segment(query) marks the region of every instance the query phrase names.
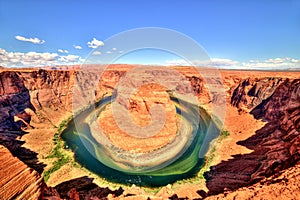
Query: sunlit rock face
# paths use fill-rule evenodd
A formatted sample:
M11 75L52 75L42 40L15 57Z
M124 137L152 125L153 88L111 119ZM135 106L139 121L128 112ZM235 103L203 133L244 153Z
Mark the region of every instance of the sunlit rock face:
M97 105L95 110L89 109L79 114L69 126L61 135L67 143L69 147L75 150L75 156L79 162L97 174L110 180L125 183L132 183L140 185L156 186L168 184L184 177L194 176L200 168L205 154L212 139L216 138L219 133L218 129L207 112L196 105L183 101L179 104L172 96L170 105L175 105L177 118L182 122L173 137L167 138L171 141L164 142L155 135L145 138L141 137L131 136L126 132L128 140L123 142L123 138L118 139L115 143L110 137L110 134L114 136L114 131L108 134L103 131L99 125L99 116L107 109L112 109L108 106L116 102L116 96L109 96L102 99ZM111 123L103 119L103 125ZM128 147L132 148L133 144L138 149L128 149ZM157 144L163 144L162 147L156 148ZM145 146L147 151L141 151ZM145 141L153 143L147 145ZM126 144L129 140L132 144ZM165 134L160 132L157 134Z
M112 104L108 105L104 111L102 111L98 119L101 128L105 134L114 145L124 150L136 153L143 153L155 150L164 146L170 142L175 138L177 130L177 126L180 126L179 118L177 117L174 102L172 102L169 95L166 91L167 89L159 85L153 84L145 85L138 89L138 91L130 97L128 104L126 105L127 109L122 109L122 105L120 105L119 109L113 109ZM122 130L121 128L115 120L114 117L120 117L120 122L125 121L122 118L123 115L117 112L127 112L131 121L138 126L145 127L152 123L153 118L156 115L151 115L150 110L154 105L160 105L165 115L166 116L156 116L162 124L152 135L147 136L140 132L141 135L134 136L127 132ZM124 125L128 125L128 129L132 127L129 123L124 123Z
M74 124L62 135L72 149L76 149L77 159L91 170L91 160L96 160L93 164L93 168L100 169L94 172L106 178L108 171L113 170L108 178L113 181L118 173L120 177L118 182L152 186L157 185L162 185L173 182L184 177L190 177L195 175L200 167L211 140L215 138L220 132L208 113L198 105L198 97L199 93L205 93L203 100L207 102L208 95L201 77L195 73L189 72L188 78L177 69L162 67L142 67L122 69L119 74L114 70L109 68L100 74L97 70L89 72L79 72L77 80L79 80L76 104L88 106L91 102L92 97L95 97L94 91L81 90L86 84L89 78L99 74L98 81L93 85L102 88L109 88L100 101L95 104L94 110L90 108L83 112L74 120ZM112 81L108 82L110 75ZM77 130L73 129L76 125Z
M0 131L5 131L12 130L10 131L16 130L14 131L20 130L20 128L30 122L30 116L25 111L26 108L33 108L30 101L30 95L28 90L25 86L23 81L16 72L5 72L0 72L0 103L1 101L0 108ZM14 119L18 117L19 120Z
M22 162L11 154L8 149L1 145L0 146L0 178L1 176L0 185L0 195L1 199L33 199L31 200L39 199L41 196L43 187L45 186L43 179L37 172L27 166Z
M283 198L288 196L295 199L298 195L299 164L289 169L299 161L299 72L293 72L293 76L289 75L290 79L286 80L286 73L251 72L223 71L224 77L223 81L227 96L227 103L236 107L241 115L251 112L256 118L269 122L266 126L254 133L254 136L238 143L252 150L253 154L236 156L235 158L212 167L208 175L207 186L211 192L207 195L223 192L225 188L233 190L240 187L250 185L262 179L263 181L252 186L240 189L233 193L228 191L219 198L237 196L245 197L244 189L250 197L254 196L258 198L265 193L266 197L272 194L277 195L281 194ZM21 196L27 199L29 193L35 200L39 193L39 176L26 166L21 167L15 157L17 155L24 163L27 158L27 165L34 164L30 167L42 173L42 169L32 162L32 154L35 158L37 153L26 151L20 147L23 143L17 139L23 134L21 130L54 127L51 123L58 122L65 113L72 110L73 85L78 71L74 70L43 70L31 69L16 71L2 71L0 75L1 79L0 86L0 98L1 102L0 109L0 131L1 143L10 149L14 156L4 153L4 161L0 164L3 180L2 178L1 196L9 198L14 194L10 189L15 186L17 192L22 192L24 187L29 186L25 196ZM143 127L149 125L150 115L140 95L147 95L149 102L166 106L164 109L171 113L178 104L166 95L166 88L150 84L144 86L131 95L128 101L119 104L129 110L129 116L133 123ZM124 67L116 66L105 71L98 83L95 93L96 99L100 98L105 93L110 96L114 91L118 82L131 67ZM144 185L155 182L166 184L166 178L173 182L184 177L173 178L172 174L164 179L157 179L154 174L151 179L147 179L141 175L135 176L122 173L116 170L105 168L102 175L99 171L105 167L96 172L103 177L116 182L120 179L122 183L134 183L142 181ZM214 101L218 100L217 96L209 96L203 77L199 76L187 67L177 67L178 71L186 77L190 82L201 103L209 104L210 99ZM135 148L132 144L124 144L122 150L136 154L146 154L162 148L153 145L149 150ZM108 128L111 124L99 119L110 109L110 103L108 103L96 120L98 128L102 122ZM5 181L9 174L18 177L22 180L27 180L31 182L23 181L19 184L19 179L12 179L10 187L6 187ZM175 170L183 168L177 166L164 171L156 171L155 174L183 173ZM85 90L91 86L91 81L95 80L98 76L89 76L83 89ZM159 141L163 147L174 139L170 134L169 141ZM278 174L281 169L285 169L283 174L264 179L267 175ZM178 116L175 121L171 115L167 120L170 118L170 124L176 123L178 130ZM127 133L126 137L130 137L136 140L142 140L147 138L131 137ZM15 174L17 168L22 169L25 173ZM155 100L155 95L162 99L158 104ZM180 91L185 91L186 87L176 87ZM153 96L151 88L158 90ZM89 169L95 169L100 165L95 165ZM116 177L105 177L113 173ZM122 141L115 140L115 144ZM99 162L95 158L92 162ZM11 162L16 164L7 166ZM125 149L131 146L131 150ZM244 170L240 166L245 166Z
M244 146L253 151L252 153L242 155L238 155L230 161L225 162L213 167L210 171L206 173L208 180L207 185L211 194L215 194L224 192L225 187L232 190L255 183L265 178L278 173L283 170L293 166L300 161L300 136L299 132L300 122L299 118L300 110L300 79L276 78L264 78L252 78L242 79L238 85L233 91L231 98L231 104L237 107L242 112L248 111L257 119L268 122L262 128L258 130L250 137L245 140L237 142L238 144ZM238 175L235 171L239 171Z
M242 187L234 191L227 191L221 194L208 197L204 199L211 200L220 199L225 200L240 199L264 199L268 200L279 199L297 199L300 195L300 190L299 192L300 184L300 164L296 164L296 165L290 168L285 170L279 174L264 179L260 182L247 187ZM204 196L208 196L204 192Z

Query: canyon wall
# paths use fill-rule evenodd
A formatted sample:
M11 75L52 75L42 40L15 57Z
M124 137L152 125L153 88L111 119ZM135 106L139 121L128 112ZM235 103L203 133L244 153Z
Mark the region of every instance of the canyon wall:
M269 200L278 199L298 199L300 195L300 165L298 164L292 167L287 170L281 171L280 173L264 179L258 183L246 187L242 187L234 191L227 190L224 193L207 197L206 200L230 200L234 199L238 200L251 199L271 199Z
M212 167L210 171L206 173L207 185L210 194L217 194L228 190L232 190L255 183L265 178L277 173L294 165L300 161L300 136L299 132L300 122L300 79L275 78L248 79L240 81L239 85L234 89L229 102L234 106L238 108L240 112L250 112L257 119L268 122L264 127L256 131L254 135L243 141L239 141L238 144L246 147L252 150L252 153L235 155L234 158Z
M34 109L30 101L30 95L28 90L25 86L23 80L20 78L18 73L14 72L2 72L0 75L0 99L1 103L0 112L0 131L8 132L16 130L20 130L21 127L27 125L30 121L30 116L25 113L25 108ZM21 120L17 120L16 118L17 117Z
M37 153L23 147L22 146L24 142L17 140L27 133L23 130L33 128L30 124L31 118L30 112L34 113L36 109L31 103L29 90L25 87L23 79L20 77L20 73L16 72L1 72L0 75L0 136L0 144L8 148L13 155L16 156L32 168L41 173L43 170L44 165L38 162Z
M300 122L300 80L275 77L245 77L223 75L223 79L227 97L227 103L237 108L241 114L250 112L255 118L268 122L263 128L259 130L251 137L238 143L254 151L250 154L236 155L232 159L212 167L206 174L208 193L203 196L216 194L250 185L275 174L284 169L289 169L299 162L300 146L299 126ZM96 91L88 90L95 86L92 82L99 78L95 73L84 75L85 72L56 70L52 71L40 70L4 71L0 72L0 144L10 151L5 153L5 159L20 163L20 168L31 173L14 174L18 177L28 176L29 181L23 184L32 184L32 190L29 194L39 195L44 183L36 172L41 173L46 165L38 161L36 152L23 147L23 142L19 139L31 129L40 129L53 128L68 116L72 115L73 109L72 105L74 96L79 99L79 108L81 95L94 95L96 100L106 93L113 93L117 84L128 68L123 69L108 69L102 75ZM218 101L218 96L210 96L206 87L203 78L192 73L187 69L183 69L182 73L191 84L192 91L201 98L201 103L210 104L210 101ZM74 93L74 85L75 81L80 81L83 93ZM5 192L10 186L5 182L1 182L0 191ZM26 192L23 185L14 189L18 197L20 192ZM1 164L4 169L15 171L18 167L14 169ZM137 105L131 104L129 109L135 109ZM176 88L183 91L187 88ZM82 77L77 73L83 73ZM132 98L132 102L137 99Z
M41 130L36 134L50 133L48 140L52 143L53 134L61 122L63 120L71 116L73 109L72 105L73 101L74 83L80 76L76 76L77 71L69 71L24 69L26 70L8 70L0 71L0 137L1 151L1 158L10 162L1 162L1 172L1 179L4 177L1 182L0 189L1 192L0 197L5 197L5 199L13 198L30 199L28 195L32 195L31 199L36 199L40 196L45 184L40 174L43 172L46 165L40 162L37 156L37 153L28 148L24 148L23 136L32 130ZM102 96L102 91L112 90L111 83L107 81L111 79L112 73L104 77L108 83L97 90L95 96L98 98ZM86 77L85 84L82 91L85 92L91 87L92 83L98 76ZM27 181L24 182L20 181L23 179ZM11 176L6 176L6 174L11 174Z
M1 176L2 177L0 188L1 193L0 196L6 199L38 199L45 184L41 175L46 165L40 162L37 157L37 153L23 146L24 142L21 137L33 129L40 129L53 128L54 124L62 120L58 117L70 109L72 93L72 85L70 75L73 72L61 71L54 71L50 72L43 70L32 70L30 71L6 71L0 72L0 134L1 154Z

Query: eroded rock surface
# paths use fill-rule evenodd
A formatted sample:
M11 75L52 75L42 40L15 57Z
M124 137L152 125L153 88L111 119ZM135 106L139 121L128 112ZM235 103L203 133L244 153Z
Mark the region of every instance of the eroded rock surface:
M121 149L132 152L147 152L155 150L164 146L171 142L176 137L177 128L179 125L179 120L176 116L176 111L174 103L171 101L166 89L160 86L151 84L141 87L137 92L130 97L129 102L126 106L129 107L125 110L122 109L123 105L119 105L119 110L110 105L103 111L101 113L98 121L101 128L112 143ZM151 108L158 105L162 107L159 108L163 110L161 115L155 116L151 115ZM152 126L152 131L148 131L144 133L140 131L137 132L134 126L141 127ZM114 120L118 118L119 121ZM134 125L130 125L131 122ZM147 134L151 134L148 137ZM123 130L123 126L125 126Z
M79 178L64 182L58 185L53 188L50 187L45 190L43 195L43 199L47 200L54 199L70 199L74 200L85 199L106 199L108 195L109 196L113 198L114 197L118 197L125 191L121 188L114 190L112 190L106 187L107 188L102 188L97 185L94 183L92 178L84 177L80 177L82 178Z
M26 108L34 109L30 101L30 95L28 90L25 86L23 81L16 72L0 72L0 103L1 101L0 108L0 131L15 131L20 130L22 126L27 126L23 123L30 123L30 116L25 111ZM18 116L21 120L14 120Z
M264 179L260 182L250 186L240 188L235 191L226 191L222 194L217 195L206 198L208 200L234 199L239 200L250 199L248 200L257 199L271 199L269 200L278 199L298 199L300 195L300 164L295 165L295 166L283 171L278 175L269 177ZM202 192L201 194L204 196L207 194Z
M29 199L36 200L41 196L43 188L45 184L42 177L34 170L30 168L25 164L11 154L8 149L1 145L0 146L0 178L1 176L0 183L0 199Z
M236 155L231 159L213 167L206 175L209 192L199 192L199 198L227 191L223 194L231 198L231 190L239 189L232 194L241 198L249 192L254 192L255 196L268 195L270 190L278 187L281 197L292 198L293 193L297 194L299 186L293 183L299 180L299 168L297 164L299 160L299 142L300 91L299 80L268 76L260 77L244 77L234 74L237 72L228 72L223 78L228 101L241 112L251 112L257 119L269 122L251 137L238 143L254 151L250 154ZM99 82L91 83L100 77L94 74L86 76L77 76L79 72L75 70L44 70L4 71L0 72L0 143L26 164L40 173L43 171L44 165L38 161L36 153L21 146L25 143L19 140L26 130L53 127L60 122L67 113L71 114L74 94L74 83L79 80L83 83L80 88L84 92L79 95L75 93L76 98L86 95L94 95L96 100L104 94L110 94L114 92L116 85L131 67L127 66L123 68L113 68L105 70ZM74 199L83 198L85 193L92 194L88 197L104 198L107 194L109 198L148 199L147 195L142 192L134 194L128 193L117 194L104 188L100 190L93 184L86 185L85 182L67 182L75 187L64 187L47 188L44 198L48 197L53 199L66 198ZM190 87L181 86L175 87L178 91L186 91L191 90L200 97L200 103L208 104L219 101L218 94L209 94L203 78L187 68L177 68L191 84ZM14 175L27 177L29 181L13 185L21 191L25 186L30 185L24 194L38 195L40 185L39 178L35 171L27 167L23 173ZM134 113L143 114L146 120L148 114L143 98L136 96L129 99L130 103L128 107ZM161 196L151 197L151 198L171 198L176 199L177 195L167 191L163 191ZM7 168L8 172L1 175L1 184L5 180L7 173L14 173L14 166L20 164L14 164ZM7 196L12 185L8 187L2 187L0 191ZM11 157L5 157L7 162L22 163ZM19 182L12 178L9 184ZM255 185L245 188L237 189L251 184ZM277 176L280 171L284 169L283 174ZM97 86L96 90L87 90ZM0 166L5 166L4 161ZM152 73L162 73L158 71ZM226 197L222 195L218 198ZM157 101L153 98L153 102Z
M234 92L231 99L253 99L249 104L248 100L236 102L237 101L230 101L236 106L243 106L247 105L247 108L253 108L251 112L256 118L269 121L264 127L256 131L255 135L243 141L237 143L254 151L249 154L235 155L234 158L212 167L210 171L206 173L207 185L210 194L215 194L220 193L227 189L233 190L256 182L277 173L281 170L295 165L300 159L300 152L299 147L300 137L299 130L300 122L299 118L300 108L300 79L291 80L286 79L277 85L275 89L270 89L273 91L262 97L258 95L255 95L259 97L252 98L252 94L257 92L250 92L251 97L245 96L250 93L244 93L244 85L254 85L249 91L255 91L255 88L262 83L258 82L254 84L250 84L248 79L242 82L235 91L241 92ZM257 101L257 105L254 107L253 101ZM261 80L265 85L265 79ZM270 84L266 84L268 89Z
M37 158L37 154L29 149L22 147L23 143L17 139L27 133L21 129L31 128L30 124L31 116L27 110L34 111L35 109L31 103L29 90L25 87L24 82L20 76L21 73L6 71L0 73L0 144L4 146L10 150L14 156L16 156L21 160L27 164L27 165L41 173L43 170L44 165L38 162Z
M231 104L239 108L243 108L248 110L256 106L262 102L264 100L265 100L272 95L276 88L282 83L283 79L284 78L260 78L262 79L254 78L247 78L249 79L242 80L233 92L231 98Z

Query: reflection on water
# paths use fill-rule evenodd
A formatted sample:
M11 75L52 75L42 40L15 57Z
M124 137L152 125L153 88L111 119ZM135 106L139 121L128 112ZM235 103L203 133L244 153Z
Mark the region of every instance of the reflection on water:
M113 158L112 154L116 153L114 148L109 148L98 143L93 136L90 125L86 120L92 115L98 114L105 106L115 99L114 95L104 98L95 105L96 110L92 107L85 110L75 117L64 131L61 136L66 143L74 152L76 161L89 170L103 178L113 182L127 184L133 184L152 187L165 185L176 181L182 179L195 176L203 164L203 158L208 149L210 141L218 136L219 130L207 112L203 109L190 103L171 97L171 100L175 103L178 116L181 117L185 128L178 131L177 135L181 135L180 131L185 131L189 137L185 146L181 151L175 154L168 152L170 149L161 150L160 153L170 156L167 162L160 163L159 165L149 165L135 170L135 166L131 166L125 163L120 163ZM145 159L151 159L151 157L147 158L148 155L144 155ZM152 152L152 157L156 152Z

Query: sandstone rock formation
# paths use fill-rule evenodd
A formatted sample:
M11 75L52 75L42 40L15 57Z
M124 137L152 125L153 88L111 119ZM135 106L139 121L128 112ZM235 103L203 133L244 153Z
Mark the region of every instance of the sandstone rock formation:
M86 177L82 177L80 178L79 178L64 182L60 184L53 188L49 187L45 189L43 195L43 199L47 200L48 199L70 199L74 200L85 199L105 199L109 196L113 198L119 196L125 191L121 188L120 188L116 190L112 190L106 187L107 188L102 188L93 183L93 179Z
M134 152L147 152L155 150L164 146L173 140L176 135L178 120L176 114L175 106L171 101L169 96L165 88L154 84L145 85L138 89L136 93L130 96L129 102L126 106L128 110L128 116L121 117L124 115L118 112L125 112L121 109L117 109L113 110L112 106L107 106L105 110L101 112L99 119L99 125L109 139L118 147L127 151ZM146 136L149 132L145 133L139 132L137 137L132 136L129 131L135 134L134 129L125 132L120 128L125 125L127 129L134 128L130 123L144 128L150 124L158 127L158 130L153 129L153 133L150 132L151 136ZM155 119L150 110L154 105L158 105L162 106L163 111L162 115L156 116L159 119ZM123 124L126 119L130 121L129 123ZM118 117L120 121L114 121ZM161 116L165 114L165 118ZM160 122L162 126L160 127Z
M251 184L277 173L281 170L293 166L300 161L300 155L299 146L300 138L299 129L300 123L299 119L300 107L300 94L299 96L300 83L299 79L293 80L285 79L284 81L278 80L272 83L273 79L271 79L271 85L275 85L270 88L265 79L257 80L253 83L249 79L241 82L235 90L231 99L232 104L241 108L252 109L251 113L257 118L269 121L262 129L256 131L256 134L245 140L238 143L254 151L249 154L235 155L233 159L225 161L218 165L211 167L211 169L206 175L209 194L215 194L223 192L227 189L232 190ZM263 88L262 91L270 91L265 94L260 93L257 89L258 85L265 85L267 89ZM253 85L247 88L248 85ZM244 92L248 89L248 92Z
M282 78L265 78L259 79L257 78L253 79L247 78L249 79L242 80L233 92L231 98L231 104L239 108L250 109L256 106L262 102L264 100L265 100L272 95L274 91L277 87L282 81Z
M258 76L242 75L232 71L230 72L222 72L224 85L226 91L228 104L235 106L241 114L250 112L259 120L269 122L251 137L237 143L252 150L252 153L235 155L234 158L212 167L206 174L208 193L203 191L199 192L199 198L224 192L225 193L213 198L235 197L239 198L246 197L253 198L250 194L252 192L263 197L270 194L271 189L278 188L282 197L293 198L293 192L297 191L299 179L300 140L299 136L300 112L300 80L293 78L289 79L271 74ZM9 190L16 191L16 195L26 198L29 194L33 197L38 197L43 184L41 178L33 169L39 173L43 172L45 165L37 160L37 153L22 146L24 142L19 139L32 129L43 129L52 128L59 124L66 116L72 115L72 104L74 96L78 99L78 107L81 106L82 96L91 95L95 97L92 101L101 97L105 94L112 94L115 90L118 82L132 66L115 66L105 70L101 77L95 72L89 72L73 70L13 70L0 72L0 144L4 146L0 150L0 158L8 162L0 162L1 183L0 196L4 195L9 198L18 196L10 196ZM84 178L65 183L54 188L45 187L43 199L56 198L68 198L72 199L97 197L102 199L109 194L109 198L141 198L148 199L147 195L137 189L132 188L132 193L119 190L113 191L106 188L100 188L92 183L88 178ZM204 78L187 68L175 68L191 83L190 87L184 87L184 84L174 88L183 93L191 89L199 98L199 102L208 105L219 100L218 95L209 93ZM130 98L128 107L132 113L143 114L142 119L146 119L148 114L144 101L139 95ZM151 199L165 197L176 199L177 195L167 190L161 192L163 196L151 196ZM73 85L80 80L80 93L76 93ZM21 178L28 181L10 185ZM9 181L7 174L17 177ZM154 97L151 102L160 102ZM158 69L154 75L161 73ZM161 102L167 105L168 101ZM140 118L134 121L141 122ZM25 170L22 174L19 169ZM287 190L293 191L287 194ZM165 91L160 92L165 95ZM7 152L7 148L12 154ZM28 189L23 189L29 185Z
M250 186L240 188L235 191L229 191L231 190L226 191L222 194L211 196L204 199L209 200L220 200L227 199L229 200L234 199L239 200L250 199L248 200L257 199L298 199L300 195L300 164L295 165L295 166L283 171L276 175L264 179L260 182ZM205 196L205 192L204 194L203 196Z
M25 125L22 121L15 121L15 117L18 115L19 118L24 120L24 122L29 123L30 121L30 115L26 114L25 109L27 108L34 109L30 101L30 95L28 90L25 86L23 81L16 72L0 72L0 99L1 103L0 112L0 131L9 131L20 130L21 127Z
M28 127L29 122L30 124L31 117L29 113L25 110L35 110L30 100L30 95L28 90L25 86L23 81L19 73L15 72L4 71L0 73L0 135L0 143L10 150L14 156L16 156L21 160L34 169L41 173L43 170L44 165L38 162L36 155L36 153L28 149L21 147L24 142L19 141L16 139L26 133L21 129Z
M24 82L25 87L29 90L30 96L30 100L36 112L34 113L36 114L33 118L32 124L36 124L37 125L41 123L51 125L56 124L59 119L61 115L63 115L67 112L72 112L72 95L75 76L75 71L57 71L59 70L50 71L39 69L41 70L36 70L27 72L27 71L22 72L19 76Z
M0 146L0 178L1 176L0 183L0 199L30 199L34 200L39 198L41 195L45 184L42 177L34 170L30 168L23 163L18 159L11 154L8 149L1 145Z

